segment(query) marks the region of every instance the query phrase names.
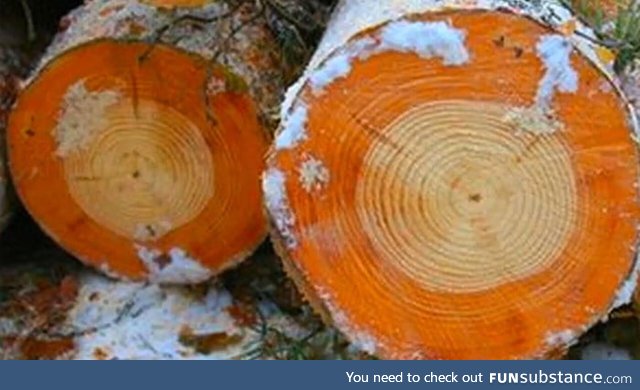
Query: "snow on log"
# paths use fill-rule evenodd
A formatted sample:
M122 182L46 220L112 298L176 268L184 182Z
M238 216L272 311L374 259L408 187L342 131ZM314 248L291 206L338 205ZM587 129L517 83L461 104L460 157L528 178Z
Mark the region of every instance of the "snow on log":
M266 236L267 227L261 204L260 174L264 167L263 157L270 141L268 125L283 89L276 45L262 17L262 10L246 2L235 6L230 2L145 0L91 0L64 19L65 31L59 34L20 95L10 119L8 132L10 162L18 193L31 214L59 244L86 263L118 278L170 283L199 283L246 258Z
M630 302L639 269L636 258L639 215L638 194L638 153L635 142L636 119L604 57L588 38L592 33L565 8L551 1L516 9L513 1L403 1L351 0L340 2L322 42L303 77L289 91L282 109L283 123L270 154L263 180L265 199L274 228L273 237L291 275L317 309L363 349L384 358L476 359L481 358L547 358L562 352L587 329L607 316L612 308Z

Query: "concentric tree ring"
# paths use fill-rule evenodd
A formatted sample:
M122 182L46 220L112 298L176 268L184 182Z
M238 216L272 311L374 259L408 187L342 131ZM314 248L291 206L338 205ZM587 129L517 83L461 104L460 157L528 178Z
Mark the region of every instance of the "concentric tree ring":
M9 125L10 161L18 192L32 215L61 245L82 260L118 277L173 283L192 283L204 280L245 258L264 238L266 225L260 205L262 197L258 180L268 140L259 120L255 102L247 92L225 90L226 79L235 75L229 70L172 47L156 43L150 52L149 44L102 40L79 46L58 56L39 73L20 96Z
M629 107L608 79L563 36L529 18L503 11L449 11L417 15L363 31L312 69L286 115L264 177L266 200L275 228L275 238L294 278L312 301L330 316L338 327L365 350L390 358L541 358L565 347L608 312L619 288L635 264L638 215L638 159Z

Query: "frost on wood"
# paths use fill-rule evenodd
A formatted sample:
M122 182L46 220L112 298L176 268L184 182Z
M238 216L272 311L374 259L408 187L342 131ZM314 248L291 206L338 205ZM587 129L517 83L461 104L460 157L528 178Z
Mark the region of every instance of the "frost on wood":
M323 162L313 157L309 157L304 161L303 161L298 169L300 183L306 192L310 193L315 190L316 191L321 189L328 184L330 178L330 174L328 170L324 165Z
M70 332L78 335L75 340L77 348L76 359L232 359L242 354L256 335L248 329L239 327L226 310L232 305L232 296L225 290L208 286L205 295L194 294L188 287L165 287L154 285L114 281L93 273L87 272L81 276L79 296L75 305L69 314L67 327ZM209 335L224 335L237 341L230 345L223 345L212 351L200 351L185 343L180 338L186 334L202 337Z
M318 71L330 57L343 50L356 35L387 23L396 23L408 15L414 15L431 12L472 9L477 10L509 10L555 28L559 28L568 23L574 24L576 33L565 38L566 42L573 45L611 79L615 77L610 67L599 60L593 40L597 38L591 29L575 18L572 12L558 0L532 1L510 0L417 0L395 1L363 0L344 0L339 2L331 21L319 46L310 62L304 76L288 90L282 105L282 112L287 112L296 101L302 90L314 73ZM546 53L550 47L549 42L542 47Z
M297 245L297 241L293 233L293 229L295 222L295 217L290 209L285 186L286 178L283 172L279 169L271 168L264 173L263 182L263 189L266 206L279 233L285 241L285 245L289 248L293 248Z
M120 100L121 94L116 91L106 91L92 92L87 89L84 81L80 81L70 87L65 94L57 124L53 134L57 144L56 154L60 157L65 157L69 154L86 148L98 133L103 130L106 124L105 117L106 110Z
M449 24L443 21L435 22L420 22L398 21L390 24L384 27L381 33L381 50L394 50L407 53L415 53L422 57L427 59L437 57L442 58L444 65L462 65L468 62L470 57L465 45L465 33L458 29L454 28Z
M338 79L346 77L351 71L353 61L357 59L364 60L375 54L391 51L406 53L414 53L425 59L441 58L444 64L450 66L458 66L469 62L470 56L465 45L465 33L446 22L413 22L402 20L389 23L383 27L377 39L369 38L361 38L351 43L344 49L330 58L309 76L309 83L316 94Z
M212 277L212 272L208 269L202 266L197 260L192 258L183 250L179 248L173 248L167 253L163 253L156 249L151 249L140 245L136 245L137 254L146 267L149 273L149 280L155 283L178 284L184 284L188 283L192 284L204 282Z
M371 355L375 355L378 345L377 340L369 333L355 328L345 312L336 306L334 303L333 297L324 289L320 289L318 295L320 299L326 307L331 316L334 325L345 334L354 347Z
M577 92L579 79L577 72L572 68L571 61L571 54L573 50L573 46L568 39L560 35L546 35L540 39L537 45L538 54L543 62L546 72L544 76L540 82L536 98L536 104L544 110L552 109L552 101L555 91L566 93L573 93Z
M640 257L636 258L634 267L628 277L624 282L618 291L615 298L612 308L613 309L632 303L636 289L638 288L638 282L640 278Z
M316 94L320 92L326 87L336 80L347 76L350 72L352 68L352 61L355 59L365 59L377 50L377 41L371 38L363 38L356 41L345 50L331 58L317 70L311 74L309 79L313 89Z
M577 333L571 330L566 330L553 333L549 333L546 338L546 343L549 347L556 348L567 348L577 342L578 338Z
M304 104L300 104L295 108L291 114L286 116L283 120L283 127L282 129L276 138L275 145L276 150L289 149L293 148L303 141L307 138L306 130L306 126L308 119L308 109Z
M310 80L311 84L315 91L320 91L337 79L347 76L351 70L351 58L346 55L341 55L330 59L330 60L317 71L312 74Z

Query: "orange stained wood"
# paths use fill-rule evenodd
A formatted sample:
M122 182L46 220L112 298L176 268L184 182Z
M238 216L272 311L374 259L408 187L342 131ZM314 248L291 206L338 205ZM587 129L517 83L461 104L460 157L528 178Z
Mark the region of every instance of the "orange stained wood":
M16 188L29 212L58 243L84 262L118 276L137 280L148 277L148 266L141 260L155 261L158 271L168 267L173 257L193 260L214 274L245 258L265 237L266 227L261 206L259 178L268 141L258 119L255 104L247 93L224 91L226 71L193 55L162 45L155 45L152 51L147 44L103 40L80 46L58 57L42 70L21 94L11 117L8 131L10 164ZM191 282L204 276L200 274L168 279L177 282Z
M413 54L388 51L353 63L349 76L336 80L319 94L305 87L297 102L308 107L307 137L295 149L274 151L267 167L281 170L286 176L286 196L296 223L290 228L296 244L283 249L304 289L314 302L321 302L338 327L361 346L386 358L478 359L538 358L551 356L607 313L622 282L627 278L635 260L638 219L638 153L631 136L628 109L609 82L591 63L574 51L570 63L580 77L577 93L555 93L552 107L559 128L551 134L530 134L507 120L514 110L532 106L546 69L535 48L541 38L554 32L531 20L505 12L453 11L420 17L425 20L445 20L465 32L470 61L462 66L444 66L440 58L424 59ZM311 158L322 163L324 180L311 190L302 185L301 165ZM375 35L375 29L363 34Z

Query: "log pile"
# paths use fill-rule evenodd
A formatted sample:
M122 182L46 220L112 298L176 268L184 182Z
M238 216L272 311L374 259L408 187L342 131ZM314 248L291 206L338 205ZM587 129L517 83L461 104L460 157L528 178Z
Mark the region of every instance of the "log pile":
M319 24L296 15L306 7L321 15L329 1L318 0L305 7L297 0L88 0L61 21L61 30L33 71L20 83L26 68L12 51L0 49L0 231L9 216L8 165L18 197L42 230L71 255L115 280L82 270L68 279L78 281L68 318L75 356L90 358L184 357L194 355L226 357L254 353L254 344L269 345L269 318L263 318L264 291L282 289L282 278L263 285L258 282L267 266L246 265L256 273L231 283L209 280L248 258L269 234L289 276L325 323L336 326L359 350L386 359L520 359L561 357L588 330L631 302L639 280L640 173L639 154L640 61L620 78L620 53L632 54L635 49L608 38L621 21L611 22L624 2L604 0L547 1L475 0L339 0L325 34L306 67L307 41L319 33ZM143 323L119 314L129 304L145 307ZM314 326L294 333L304 340L314 336ZM152 340L153 354L137 339L144 334ZM241 287L243 300L225 290L228 286ZM95 322L109 326L94 332ZM3 155L6 130L7 165ZM285 83L296 80L285 94Z

